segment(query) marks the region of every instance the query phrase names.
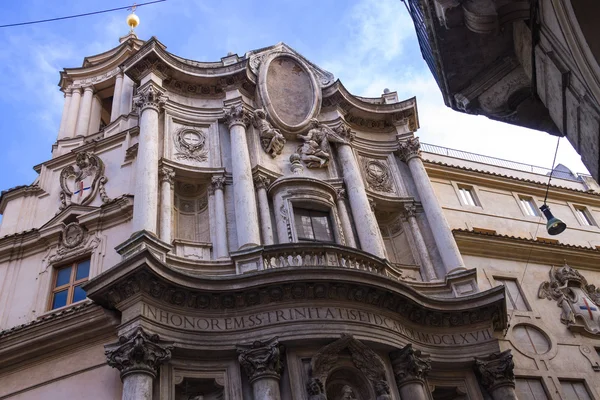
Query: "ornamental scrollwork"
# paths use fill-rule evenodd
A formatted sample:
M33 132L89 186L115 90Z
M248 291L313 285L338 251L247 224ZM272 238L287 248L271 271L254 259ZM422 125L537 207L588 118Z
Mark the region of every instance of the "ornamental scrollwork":
M412 381L417 381L424 382L431 368L430 360L419 350L413 349L412 344L408 344L402 349L391 353L390 357L392 364L394 374L398 388Z
M267 120L267 115L265 109L257 109L252 113L251 118L253 125L259 132L260 143L263 150L273 158L274 158L281 153L286 142L285 138L278 129L273 128L271 124Z
M177 151L174 156L181 160L188 160L192 161L203 162L208 159L208 152L205 147L206 139L204 132L199 129L188 127L178 129L174 136L174 144Z
M144 373L156 377L157 370L160 365L170 360L173 347L173 343L160 340L159 335L146 333L143 328L139 327L128 335L120 336L118 343L110 344L105 346L105 353L108 365L119 370L122 378L131 373Z
M90 152L81 152L76 155L75 165L68 166L61 171L60 176L60 185L61 189L60 196L61 205L59 207L59 212L72 204L85 205L89 204L94 198L96 194L99 190L104 204L110 200L106 194L104 186L108 180L104 175L104 164L99 157Z
M237 345L238 356L238 360L244 369L251 384L254 380L265 378L265 377L279 379L283 370L282 356L283 348L279 343L277 337L266 341L256 341L249 345Z
M505 351L491 354L491 355L485 358L475 359L475 370L479 378L480 383L490 392L492 392L497 388L503 386L515 386L514 364L512 360L513 357L510 349Z
M583 275L566 264L559 268L553 266L549 272L549 280L542 283L538 290L538 297L557 301L557 306L561 308L562 312L560 318L562 323L566 325L570 330L577 331L584 331L594 334L600 334L600 290L594 284L589 284Z
M392 192L394 191L389 170L389 168L382 162L374 160L368 160L364 165L366 180L368 184L370 189L380 192Z

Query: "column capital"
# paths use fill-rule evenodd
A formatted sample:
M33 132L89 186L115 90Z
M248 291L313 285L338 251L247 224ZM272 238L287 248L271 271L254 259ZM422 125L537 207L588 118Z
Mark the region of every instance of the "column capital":
M224 109L224 115L225 121L230 128L236 125L241 125L245 127L249 125L251 118L251 113L241 104L237 104Z
M283 370L283 366L281 358L282 347L279 343L277 337L266 341L256 341L250 345L240 345L236 346L239 355L238 360L243 367L249 379L250 383L265 378L271 378L279 380Z
M173 347L173 343L160 340L158 335L146 333L143 328L139 327L127 335L120 336L118 342L113 344L105 345L105 353L108 365L121 371L121 379L130 374L136 373L147 374L155 378L159 366L164 363L170 360Z
M264 189L268 188L271 183L271 181L267 176L260 174L254 177L254 184L257 190L258 189Z
M223 190L226 182L226 178L223 176L213 176L211 179L211 189L214 193L215 190Z
M398 154L401 160L407 162L413 158L421 156L421 151L420 142L418 137L413 137L403 141L399 142Z
M70 96L72 96L73 90L74 89L70 86L71 87L66 88L64 92L65 97Z
M159 169L159 176L160 182L168 182L172 187L174 183L175 173L175 172L172 168L164 165L161 165Z
M81 94L82 92L82 87L73 87L72 86L71 91L72 94L77 93Z
M135 96L133 100L140 113L147 109L153 109L158 112L163 108L169 98L163 94L163 90L151 83L147 85L138 89L137 95Z
M347 195L346 190L345 188L340 188L336 190L336 199L339 201L343 201L347 199Z
M491 354L491 355L485 358L475 359L475 370L479 378L480 383L491 393L498 388L504 386L508 386L515 387L514 364L512 360L513 357L510 349L505 351Z
M405 202L403 211L406 218L416 217L417 211L417 204L413 203L406 203Z
M94 90L94 89L92 85L87 85L89 86L84 86L83 89L84 93L86 91L91 91L93 94Z
M398 389L406 384L417 381L423 383L424 383L427 375L431 368L429 357L425 357L420 350L414 350L411 344L407 344L403 349L391 353L390 358L392 362L393 371Z

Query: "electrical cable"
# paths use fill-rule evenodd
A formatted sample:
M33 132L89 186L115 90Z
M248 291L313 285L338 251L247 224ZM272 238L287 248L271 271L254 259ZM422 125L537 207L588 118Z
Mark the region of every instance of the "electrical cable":
M143 6L157 3L166 1L168 0L157 0L148 2L139 4L134 4L134 6L128 6L110 9L99 11L92 12L69 16L53 18L49 19L33 21L17 23L10 24L0 25L0 28L4 28L42 23L75 18L93 15L132 8L133 7L139 7Z

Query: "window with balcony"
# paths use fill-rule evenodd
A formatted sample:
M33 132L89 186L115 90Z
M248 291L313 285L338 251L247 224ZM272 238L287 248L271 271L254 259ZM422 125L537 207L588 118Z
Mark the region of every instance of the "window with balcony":
M334 242L331 220L329 212L294 207L294 222L298 241L311 241Z
M581 224L585 226L596 226L596 224L591 215L591 214L587 208L583 206L575 206L574 208L578 219Z
M540 213L532 197L524 196L519 196L519 200L524 213L528 216L536 217L540 215Z
M52 293L50 301L50 309L55 309L84 300L86 297L86 293L81 287L82 284L88 281L90 269L90 259L75 262L69 265L60 267L55 270Z
M470 186L466 186L460 185L458 186L458 190L460 197L462 205L476 206L480 206L474 191L474 188Z
M524 296L518 283L516 279L504 278L498 278L494 277L495 281L505 286L506 296L507 309L510 311L515 310L528 311L530 310L525 300Z

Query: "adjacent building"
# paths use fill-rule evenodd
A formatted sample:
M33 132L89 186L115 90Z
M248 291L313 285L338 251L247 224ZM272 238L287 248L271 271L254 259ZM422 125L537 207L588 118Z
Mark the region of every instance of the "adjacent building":
M394 91L373 99L352 95L337 79L283 43L210 62L188 60L169 53L155 37L143 42L131 33L114 49L85 59L81 67L62 70L59 86L65 94L64 112L51 159L35 167L39 175L34 183L3 191L0 204L0 399L120 399L227 400L546 399L599 399L600 291L593 285L600 281L600 191L592 177L575 175L562 166L552 183L546 201L569 228L558 237L548 237L539 208L545 200L547 170L420 143L414 133L420 128L415 98L400 101Z

